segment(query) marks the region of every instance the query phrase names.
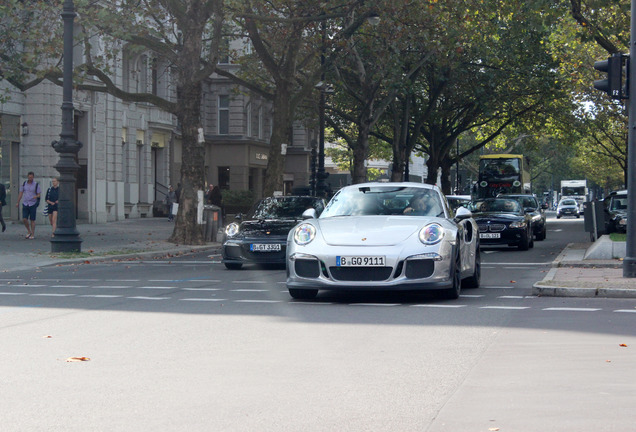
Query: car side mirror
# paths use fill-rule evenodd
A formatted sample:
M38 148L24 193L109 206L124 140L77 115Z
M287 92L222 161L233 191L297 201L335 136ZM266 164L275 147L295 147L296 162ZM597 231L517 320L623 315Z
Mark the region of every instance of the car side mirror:
M302 218L305 219L316 219L317 217L317 213L315 209L313 208L309 208L302 213Z
M472 217L472 212L464 207L462 206L456 210L455 216L455 220L460 221L467 219Z

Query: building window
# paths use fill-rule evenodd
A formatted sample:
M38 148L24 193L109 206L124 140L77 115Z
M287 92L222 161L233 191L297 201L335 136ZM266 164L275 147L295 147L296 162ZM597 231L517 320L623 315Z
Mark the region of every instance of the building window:
M248 103L246 107L246 136L250 137L251 135L252 137L252 104Z
M229 190L230 188L230 167L218 167L218 185L220 189L225 190Z
M225 135L229 134L229 104L230 100L229 95L220 95L218 98L218 135Z

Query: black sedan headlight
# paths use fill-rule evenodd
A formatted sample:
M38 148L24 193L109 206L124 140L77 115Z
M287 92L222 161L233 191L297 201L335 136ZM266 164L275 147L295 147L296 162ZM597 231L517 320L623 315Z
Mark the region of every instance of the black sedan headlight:
M516 229L525 228L526 226L526 222L522 220L523 221L518 221L510 223L509 227L512 228Z
M230 223L225 229L225 233L229 238L236 236L239 232L239 224L235 223Z

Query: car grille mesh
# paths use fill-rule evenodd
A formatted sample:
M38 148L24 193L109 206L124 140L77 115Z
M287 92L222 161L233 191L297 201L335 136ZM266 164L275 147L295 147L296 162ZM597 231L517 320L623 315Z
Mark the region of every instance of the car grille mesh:
M339 267L333 266L328 268L334 280L347 281L358 281L362 282L367 281L383 281L388 279L391 275L393 268L391 267Z

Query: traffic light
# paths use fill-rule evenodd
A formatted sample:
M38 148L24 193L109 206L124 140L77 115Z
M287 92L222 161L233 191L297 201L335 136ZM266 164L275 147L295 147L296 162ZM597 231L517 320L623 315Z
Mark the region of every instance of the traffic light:
M628 99L628 92L623 87L623 69L624 63L629 64L629 56L621 53L615 53L606 60L594 62L594 69L607 73L607 78L602 80L596 80L593 85L597 89L605 92L613 99ZM627 79L625 79L625 83L627 83Z

